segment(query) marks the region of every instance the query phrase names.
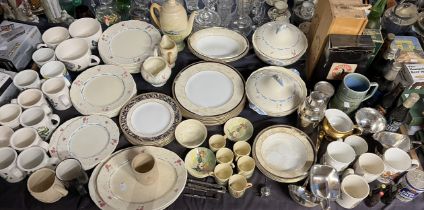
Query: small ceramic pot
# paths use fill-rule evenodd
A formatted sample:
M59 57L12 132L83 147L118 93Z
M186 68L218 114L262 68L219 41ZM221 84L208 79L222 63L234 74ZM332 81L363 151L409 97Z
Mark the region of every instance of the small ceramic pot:
M141 74L144 80L145 80L155 87L161 87L166 84L166 83L171 75L171 69L168 64L164 57L154 56L148 58L143 62L141 70Z
M183 146L187 148L194 148L198 147L203 144L207 136L207 129L205 125L199 121L197 120L192 119L188 119L188 120L183 121L176 127L175 132L175 137L178 142L179 143Z

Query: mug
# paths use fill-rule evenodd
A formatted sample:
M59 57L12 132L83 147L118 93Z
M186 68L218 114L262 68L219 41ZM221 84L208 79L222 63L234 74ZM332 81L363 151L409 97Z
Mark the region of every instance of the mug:
M0 126L0 148L9 146L10 144L10 139L14 132L10 127L6 126Z
M10 104L6 104L0 107L0 125L7 126L13 129L17 129L20 125L20 117L22 113L22 107L17 104L12 104L14 103Z
M57 179L53 170L46 168L42 168L33 173L29 178L27 182L27 188L31 195L38 200L45 203L53 203L57 201L68 194L68 192L65 188L63 184Z
M48 143L43 141L34 128L26 127L22 128L21 128L15 132L12 136L10 140L10 146L14 149L18 151L21 151L30 147L34 146L38 146L46 150L47 151L49 147Z
M224 136L217 134L213 135L209 138L209 146L212 151L215 152L220 149L225 147L226 143L226 138Z
M83 18L75 20L73 23L70 24L69 28L69 32L72 38L80 38L86 41L90 47L91 49L95 49L102 33L102 28L100 23L97 19L89 18Z
M349 73L344 77L342 82L339 87L335 95L330 102L330 107L342 110L346 113L349 114L358 108L361 103L366 100L373 96L377 90L379 85L377 83L368 81L368 78L361 74L355 73Z
M158 169L157 162L156 158L152 155L148 153L140 153L133 158L131 162L131 167L137 181L144 185L150 185L156 182L159 176L158 173Z
M41 48L37 50L32 54L32 60L36 63L38 67L41 67L48 62L56 60L55 53L53 49L49 48Z
M166 84L167 81L171 75L171 69L168 64L166 60L164 58L157 56L154 56L147 58L143 63L141 67L141 74L144 80L145 80L153 86L156 87L160 87Z
M383 183L386 183L397 178L401 173L415 169L419 167L419 161L411 158L408 153L398 148L388 148L384 153L382 158L384 162L384 171L380 177L379 176L378 180Z
M50 61L41 67L40 72L41 76L45 79L56 78L62 78L64 79L67 86L70 87L71 85L71 78L65 66L62 62L58 61Z
M18 182L22 180L26 177L26 173L21 170L17 167L17 152L13 149L9 147L2 147L4 148L0 148L0 176L8 182L13 183L14 183Z
M49 138L51 134L54 130L59 124L60 123L60 119L58 115L52 113L50 108L46 106L42 106L40 107L32 107L28 109L23 112L22 113L19 119L20 123L23 127L31 127L37 130L37 131L41 138L45 140Z
M43 84L41 88L43 93L47 96L53 107L57 110L64 110L69 109L72 105L70 98L69 91L69 89L65 82L65 80L61 78L52 78L47 80L46 80Z
M327 149L322 159L323 159L322 162L324 165L328 165L334 168L338 172L344 171L355 159L356 155L354 150L351 146L346 143L338 141L333 141L328 144Z
M53 27L45 31L42 36L42 42L43 40L44 44L39 44L37 45L37 49L44 47L54 49L62 42L70 38L70 36L67 28L61 27L57 26L59 27Z
M255 161L252 157L248 156L243 156L237 160L237 164L238 174L242 175L246 177L246 179L248 179L253 175L255 167Z
M49 106L43 94L43 92L38 89L26 89L18 95L17 99L13 99L11 102L11 103L15 103L21 106L22 108L27 109L33 107L45 106Z
M234 154L230 149L226 148L220 148L216 153L216 159L218 163L228 164L232 166L234 169L233 159L234 161Z
M42 82L39 77L38 73L36 71L32 70L23 70L16 74L13 80L14 85L21 91L25 90L26 89L30 89L32 88L39 89Z
M235 160L237 161L240 157L244 156L248 156L249 155L251 151L251 147L250 144L244 141L238 141L233 145L233 149L235 156Z
M176 43L167 35L163 35L160 44L160 53L163 58L167 61L168 65L172 68L175 66L176 58L177 60L178 51Z
M87 190L85 189L84 184L88 183L88 176L87 174L82 167L80 161L76 159L70 158L71 159L66 159L60 162L57 166L55 170L57 179L59 179L65 186L67 188L73 189L81 195L85 195L87 194Z
M65 41L59 44L55 50L55 54L58 60L62 61L65 65L68 70L73 71L84 71L87 67L92 66L98 65L100 63L100 59L96 56L91 54L91 51L87 43L84 39L77 38L73 38Z
M221 185L225 185L227 184L229 179L233 174L233 170L229 164L219 164L215 166L214 172L213 172L216 183L220 184Z
M342 179L340 187L341 189L341 193L339 197L337 198L336 202L341 206L345 208L350 209L356 207L360 202L366 198L369 194L370 189L367 181L362 177L357 175L352 174L346 176Z
M237 174L230 176L228 183L228 188L231 196L232 196L235 198L239 198L243 196L246 190L247 189L253 186L251 183L248 183L245 177L241 175Z
M365 153L361 155L360 155L358 159L354 165L354 170L355 174L362 176L368 183L370 183L377 179L384 171L384 163L382 159L377 155L372 153Z
M357 126L353 123L349 116L342 111L337 109L328 109L325 111L325 115L322 126L322 131L319 138L321 139L325 136L330 137L332 141L340 138L344 138L353 134L360 135L362 134L362 130Z
M42 168L46 167L49 168L53 168L58 164L59 160L58 158L52 158L48 157L47 152L48 151L38 146L34 146L28 148L24 150L18 155L17 160L17 165L20 170L30 173Z
M352 135L345 138L344 142L350 145L354 150L357 156L361 155L367 152L368 150L368 145L366 141L361 137L356 135Z

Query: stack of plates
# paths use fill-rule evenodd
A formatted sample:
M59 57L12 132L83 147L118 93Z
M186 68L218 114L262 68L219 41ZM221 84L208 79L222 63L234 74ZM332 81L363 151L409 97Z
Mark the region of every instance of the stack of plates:
M126 69L131 73L139 73L142 62L148 57L153 55L154 48L159 45L161 38L160 32L155 27L148 23L137 20L122 21L109 27L101 36L98 45L99 53L104 63L109 64L118 65Z
M131 99L121 110L119 118L119 123L122 130L128 141L133 144L136 145L164 146L170 143L174 138L174 132L177 126L181 121L182 117L177 105L173 98L163 94L151 92L139 95Z
M316 161L316 152L312 142L306 134L296 128L285 125L275 125L262 130L255 139L252 150L252 153L258 168L264 175L276 181L286 183L293 183L301 180L308 176L308 172L312 166Z
M120 110L125 103L136 94L137 91L135 82L132 76L125 70L121 67L113 65L100 65L91 68L81 73L73 82L70 91L70 96L73 105L77 111L84 115L98 114L110 117L114 117L118 115Z
M108 159L104 161L95 168L92 173L88 184L90 196L97 206L102 210L127 209L159 210L164 209L173 203L179 197L185 186L187 178L187 172L184 166L184 161L178 155L171 151L160 147L144 146L135 146L118 151L111 155ZM142 152L152 154L158 162L158 172L159 176L156 182L150 185L146 185L140 184L135 178L131 166L131 161L134 156Z
M94 115L89 116L84 116L71 119L62 124L53 134L50 140L49 147L49 152L52 157L56 157L62 160L69 158L74 158L79 160L84 170L88 170L94 167L113 152L118 144L120 135L118 126L110 119L104 116Z
M244 81L239 72L226 64L210 62L200 62L187 67L180 72L176 77L173 84L173 95L184 117L196 119L207 125L217 125L225 123L229 119L239 115L243 109L246 98L244 90Z

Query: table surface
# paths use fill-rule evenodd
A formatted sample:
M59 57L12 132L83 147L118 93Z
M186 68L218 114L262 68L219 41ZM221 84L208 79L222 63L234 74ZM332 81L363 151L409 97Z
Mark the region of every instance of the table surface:
M208 199L206 200L181 196L170 206L166 209L173 210L191 209L196 210L204 209L211 210L227 210L268 209L307 209L307 208L297 204L290 198L288 193L287 184L279 183L266 178L259 170L255 170L254 175L248 181L253 183L253 187L247 190L243 198L237 199L232 198L228 193L224 195L218 200ZM8 183L0 178L0 210L7 209L98 209L88 194L84 196L80 196L72 193L53 204L45 204L38 201L31 196L26 188L27 179L15 184ZM155 88L142 79L139 74L134 75L138 90L138 94L149 92L160 92L171 96L171 88L172 82L177 73L186 66L201 60L194 56L186 49L179 53L177 62L172 74L166 85L160 88ZM274 118L260 115L248 108L247 103L240 116L247 118L253 123L255 130L254 136L247 142L252 143L257 133L266 127L277 124L286 124L293 125L296 119L295 113L286 117ZM241 73L245 79L255 70L266 65L255 56L253 50L250 50L248 54L241 60L231 63ZM372 209L382 209L393 210L402 208L411 209L424 209L424 198L422 195L413 201L408 203L402 203L396 199L390 206L385 206L381 203ZM177 153L180 157L184 159L185 155L189 150L181 146L175 141L164 147ZM56 112L61 118L61 123L80 114L73 107L65 111ZM259 197L258 189L266 183L271 189L271 195L268 197ZM219 133L223 134L223 125L208 127L208 136ZM117 150L131 146L131 144L121 135ZM332 201L331 207L334 209L344 209ZM302 61L292 67L297 69L303 69ZM370 209L362 203L354 209ZM232 143L227 143L227 147L232 147ZM76 75L71 73L71 75L74 79ZM112 119L117 123L117 117ZM207 180L212 182L212 177ZM203 146L207 146L206 140ZM312 209L320 209L318 206ZM91 170L87 172L91 174Z

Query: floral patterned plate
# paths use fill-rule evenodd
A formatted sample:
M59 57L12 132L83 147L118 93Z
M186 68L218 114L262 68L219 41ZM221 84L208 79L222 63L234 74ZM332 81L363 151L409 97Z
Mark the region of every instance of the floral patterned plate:
M84 170L90 169L97 165L101 161L112 153L118 144L120 134L118 126L110 119L104 116L94 115L89 116L84 116L73 121L67 126L59 137L57 143L57 155L60 160L71 158L78 159L81 163Z
M57 154L57 143L59 139L63 132L68 126L72 122L82 117L80 116L73 118L68 120L61 125L55 130L50 139L49 144L49 152L51 157L58 157Z
M97 177L97 191L104 202L111 207L115 209L141 209L145 210L158 209L164 209L177 199L183 190L187 179L187 172L184 167L184 161L178 155L171 151L163 148L148 146L140 146L127 149L113 156L101 167ZM148 185L143 185L138 182L133 175L131 164L132 158L138 154L143 152L152 154L158 161L158 172L159 176L156 184Z
M216 164L216 159L215 155L210 149L203 147L199 147L191 150L187 154L185 158L185 167L189 173L193 176L197 178L204 178L208 176L210 176L214 169Z

